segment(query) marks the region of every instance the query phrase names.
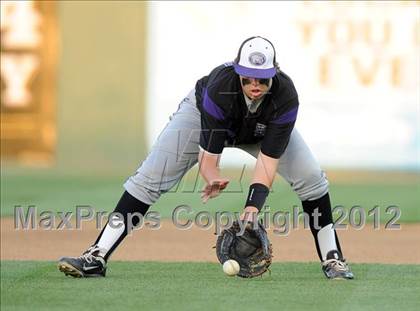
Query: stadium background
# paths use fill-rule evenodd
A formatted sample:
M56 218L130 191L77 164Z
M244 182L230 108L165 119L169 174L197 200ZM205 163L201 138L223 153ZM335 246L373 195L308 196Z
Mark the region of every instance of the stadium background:
M94 303L105 309L117 298L123 299L120 309L131 309L141 303L143 309L155 309L158 296L161 308L190 309L224 309L240 302L239 291L248 296L261 285L273 298L268 301L255 300L246 307L275 308L281 303L286 309L300 309L318 300L318 308L350 308L346 303L354 296L353 307L375 309L379 300L392 309L397 301L401 309L413 309L419 303L420 255L417 247L419 240L420 143L419 139L420 15L418 2L257 2L157 2L107 1L61 2L1 1L1 153L1 255L2 309L26 309L30 303L34 309L69 309L75 307L64 298L70 294L79 295L79 307L94 308ZM277 47L279 66L293 78L300 95L301 107L297 126L326 169L332 183L333 203L348 208L359 204L366 212L379 204L382 224L391 219L384 209L392 204L401 208L402 231L373 230L371 217L365 229L342 232L347 254L359 279L352 284L332 285L322 280L309 232L296 231L285 238L272 237L276 248L273 276L247 283L222 276L211 247L214 239L210 231L177 232L165 226L161 233L136 232L114 256L119 261L110 266L109 278L101 285L89 281L71 285L55 269L53 260L62 255L78 255L99 232L91 223L83 230L13 230L14 206L36 205L38 211L74 211L77 205L89 205L98 210L111 211L119 197L125 178L133 173L172 112L197 79L219 64L232 59L242 39L255 34L269 37ZM195 212L220 210L237 211L244 199L241 190L249 177L252 159L234 150L226 150L222 166L231 181L232 191L204 206L200 204L195 182L196 170L187 175L182 190L167 194L154 208L167 219L176 205L189 204ZM286 184L279 179L268 202L274 210L289 210L299 203ZM10 93L13 77L27 79L22 88ZM189 293L186 301L178 297L176 286ZM301 300L292 293L298 287L308 294ZM242 168L234 163L246 163L245 176L241 179ZM160 288L168 293L164 298L152 288ZM404 297L404 303L383 293ZM201 287L206 287L210 295L202 295ZM403 284L398 290L392 284L397 281ZM229 301L222 305L216 296ZM98 285L103 291L91 293ZM130 293L143 293L133 298ZM338 298L332 303L331 294Z

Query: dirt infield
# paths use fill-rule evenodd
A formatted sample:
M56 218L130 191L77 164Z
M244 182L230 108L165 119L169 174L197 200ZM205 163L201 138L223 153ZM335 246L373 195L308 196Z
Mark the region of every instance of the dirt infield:
M159 230L153 230L146 228L140 229L127 238L121 246L113 255L113 260L145 261L200 261L213 262L217 261L213 247L215 243L216 237L212 230L204 230L194 226L189 230L179 230L169 221L163 221ZM55 260L64 255L78 255L94 241L99 232L95 227L94 223L85 223L81 230L14 230L13 218L1 218L1 260ZM361 230L350 229L345 231L340 230L339 234L346 256L350 262L367 263L420 264L420 251L418 247L420 240L420 224L402 224L401 230L374 230L370 224ZM318 261L310 231L301 225L301 229L291 230L288 236L282 236L276 235L269 229L269 235L274 248L274 261Z

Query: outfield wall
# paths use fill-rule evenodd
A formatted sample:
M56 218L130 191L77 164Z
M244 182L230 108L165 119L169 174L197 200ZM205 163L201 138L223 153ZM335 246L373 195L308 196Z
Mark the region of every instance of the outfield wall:
M51 5L56 23L55 63L55 79L51 81L56 123L54 133L44 132L54 148L52 159L46 167L74 173L92 171L96 173L116 172L126 175L134 170L146 154L148 149L182 99L194 85L197 80L219 64L233 59L242 40L256 34L270 38L276 46L280 67L293 78L299 93L301 104L297 126L324 167L376 169L420 169L420 88L420 17L419 2L398 1L382 3L372 2L164 2L61 1ZM243 161L252 166L250 156L227 149L222 165L226 166ZM37 164L36 159L26 158L24 167ZM2 23L2 33L10 26Z
M199 2L149 2L148 45L149 79L147 104L148 110L148 140L149 146L167 121L167 116L177 108L177 104L194 85L195 81L215 67L236 57L237 50L243 40L254 35L265 36L273 42L277 50L277 60L281 68L293 79L298 91L301 105L296 125L324 166L352 168L357 167L382 169L387 168L420 168L420 11L419 2L400 1L386 2L351 1L323 2L298 1L294 2ZM238 152L227 151L224 163L232 165L238 162ZM167 86L165 80L168 75L177 77ZM165 83L165 93L161 91Z

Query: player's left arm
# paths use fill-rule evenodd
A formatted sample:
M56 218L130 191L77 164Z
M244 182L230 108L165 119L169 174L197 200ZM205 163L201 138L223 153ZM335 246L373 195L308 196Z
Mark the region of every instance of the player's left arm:
M271 187L277 171L277 167L279 162L279 158L274 158L266 155L260 151L258 155L256 164L254 170L252 181L251 184L259 183L264 185L269 188Z
M267 131L261 146L261 150L258 156L245 207L243 214L242 214L240 219L255 220L256 216L263 206L268 195L276 174L279 161L279 159L284 152L288 143L296 120L298 108L298 102L296 97L295 102L291 102L289 107L292 107L286 112L274 117L267 127Z
M279 162L279 158L273 158L264 154L260 151L258 155L256 164L254 170L253 177L251 183L250 190L245 208L242 215L241 214L241 219L246 219L252 221L254 217L258 214L259 208L255 206L259 204L257 201L261 200L264 196L264 201L273 182L277 171L277 167Z

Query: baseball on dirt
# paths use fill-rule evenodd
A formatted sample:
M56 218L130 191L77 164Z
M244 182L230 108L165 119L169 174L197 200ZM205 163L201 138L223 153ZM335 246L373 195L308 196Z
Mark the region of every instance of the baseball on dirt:
M234 276L238 274L240 270L240 267L237 261L231 259L224 262L223 266L223 270L226 275L230 276Z

